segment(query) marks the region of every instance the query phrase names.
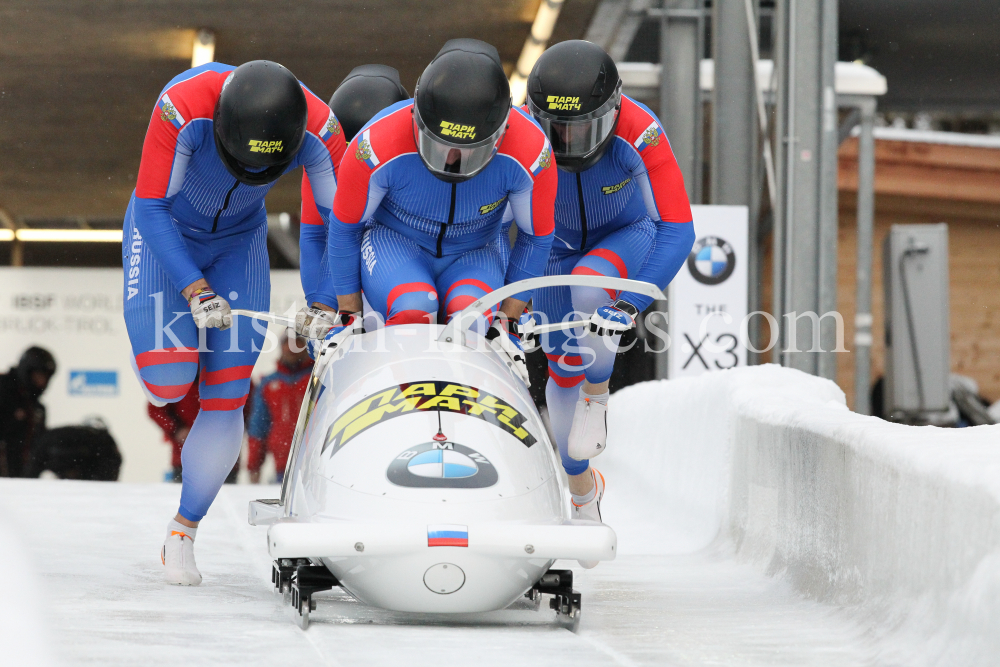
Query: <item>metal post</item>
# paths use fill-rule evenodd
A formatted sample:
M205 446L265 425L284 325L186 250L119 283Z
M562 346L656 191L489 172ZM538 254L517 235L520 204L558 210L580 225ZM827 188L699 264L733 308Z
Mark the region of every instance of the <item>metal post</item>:
M773 35L774 45L773 54L775 91L775 125L774 129L775 145L774 163L775 167L775 195L772 201L772 313L778 324L777 346L772 352L772 362L785 364L783 351L786 347L783 317L785 310L785 274L786 224L785 195L788 185L785 178L787 167L785 156L788 150L787 140L788 59L788 13L790 0L776 0Z
M799 100L797 61L798 51L797 26L798 0L787 0L788 7L787 20L786 77L785 87L787 109L785 113L787 134L782 138L785 145L785 199L783 203L785 234L783 286L783 301L779 322L783 332L782 365L796 367L792 362L790 353L784 351L797 348L797 341L788 334L787 318L796 310L794 305L797 300L793 294L792 281L796 266L795 259L796 245L802 245L801 238L805 236L805 229L797 229L797 224L801 225L795 204L798 169L796 159L799 143L797 127ZM798 292L809 292L810 285L801 285ZM802 248L813 258L812 248ZM799 368L808 372L809 368Z
M838 112L835 89L835 69L838 47L838 0L823 0L820 17L819 58L822 108L818 156L819 183L818 296L818 315L837 310L838 222ZM836 322L829 317L820 324L822 351L818 355L817 375L835 381L837 368L837 353L830 351L836 348Z
M661 47L660 117L684 179L688 196L693 205L701 203L702 163L702 106L700 94L700 65L704 52L704 13L703 0L677 0L672 9L650 10L650 15L661 17Z
M749 210L748 304L752 313L760 308L759 226L760 186L758 137L760 133L756 113L756 76L753 59L747 56L757 44L751 44L745 0L716 0L713 5L712 23L713 29L712 50L714 65L714 88L712 96L711 163L710 201L716 205L746 205ZM757 0L752 0L754 16L757 12ZM759 325L760 317L752 321Z
M861 120L858 153L857 218L857 247L855 337L855 393L854 397L855 411L861 414L871 414L870 393L870 352L873 341L871 308L874 202L874 178L875 164L873 131L876 103L873 97L860 102Z
M820 361L824 354L813 349L813 322L803 314L811 313L819 316L836 306L836 100L833 91L833 75L835 62L836 14L835 0L816 2L785 0L778 5L779 29L778 126L782 140L779 183L783 209L776 219L776 258L775 303L781 317L782 364L813 374L831 373L829 363ZM833 350L833 339L820 336L821 349ZM830 48L831 34L835 49ZM793 314L802 318L794 321Z

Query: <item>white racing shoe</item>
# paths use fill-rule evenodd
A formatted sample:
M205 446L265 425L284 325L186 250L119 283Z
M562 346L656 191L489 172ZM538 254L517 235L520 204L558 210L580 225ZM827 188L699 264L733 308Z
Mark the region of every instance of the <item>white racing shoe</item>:
M194 535L195 531L177 524L170 527L161 551L161 561L165 567L164 577L166 582L171 584L193 586L199 585L202 581L202 576L196 565L193 551Z
M607 433L607 405L608 395L592 396L582 393L576 405L571 429L568 439L568 454L570 458L581 461L591 459L602 453L606 449Z
M585 503L578 505L575 500L571 501L573 509L573 518L575 519L602 522L600 510L600 504L605 488L605 480L602 474L591 466L590 470L593 476L595 485L595 492L593 498ZM600 561L578 561L579 565L586 569L591 569L597 566Z

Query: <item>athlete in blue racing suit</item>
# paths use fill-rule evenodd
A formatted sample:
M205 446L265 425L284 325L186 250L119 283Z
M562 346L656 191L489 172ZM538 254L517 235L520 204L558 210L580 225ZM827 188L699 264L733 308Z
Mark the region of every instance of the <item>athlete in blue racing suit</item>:
M302 165L310 177L318 209L330 211L336 187L335 174L346 145L332 110L297 81L289 71L274 62L254 61L235 68L215 62L177 75L160 93L145 138L136 189L126 210L123 245L124 315L132 349L133 368L150 401L158 405L180 400L200 376L200 410L182 452L183 481L179 511L170 525L161 556L169 583L192 585L202 581L192 555L195 531L239 455L243 433L243 409L250 385L250 375L264 341L264 327L231 317L230 305L255 310L268 310L270 289L264 197L279 175Z
M694 242L692 215L681 174L659 121L649 109L620 93L621 84L614 61L597 45L573 39L548 48L536 64L528 80L528 107L550 137L559 173L555 213L555 236L545 275L596 275L636 279L665 288L685 260ZM552 323L571 318L581 320L580 328L549 333L543 343L549 369L546 398L551 423L569 480L578 517L600 521L599 502L604 490L604 477L589 468L589 459L606 448L608 387L621 334L634 326L635 319L653 300L637 293L579 287L560 287L537 290L532 307Z
M370 306L385 318L386 325L443 322L477 299L504 284L542 274L552 240L552 210L556 180L549 143L539 127L522 109L511 109L508 85L495 48L476 40L450 40L423 73L414 100L399 103L381 112L352 140L343 162L329 230L330 262L342 317L353 317L360 309L361 288ZM491 326L492 313L479 323L481 333L503 349L526 381L527 374L515 326L530 293L507 298L500 307L505 316ZM520 233L510 257L499 243L498 233L508 202Z

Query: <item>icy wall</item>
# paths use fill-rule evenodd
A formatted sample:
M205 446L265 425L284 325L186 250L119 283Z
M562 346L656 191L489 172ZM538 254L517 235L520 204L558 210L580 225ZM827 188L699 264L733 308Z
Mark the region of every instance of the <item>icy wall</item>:
M616 514L635 527L619 533L621 554L682 552L704 549L728 552L771 575L782 577L803 594L835 605L869 622L885 662L919 665L1000 665L1000 426L953 429L902 426L848 412L842 393L833 383L774 365L630 387L613 396L608 454L595 462L609 477L605 520L614 527ZM626 488L615 488L616 470L634 482Z

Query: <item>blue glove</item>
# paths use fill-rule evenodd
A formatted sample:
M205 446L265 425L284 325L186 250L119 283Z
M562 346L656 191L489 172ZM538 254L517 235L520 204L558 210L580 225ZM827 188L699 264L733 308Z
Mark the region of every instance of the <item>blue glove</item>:
M363 333L363 321L361 313L355 313L339 312L333 314L336 324L332 325L322 340L318 339L308 339L307 346L310 357L315 360L327 341L331 339L342 332L346 329L350 329L357 333Z
M599 336L612 336L621 334L635 326L635 321L639 314L636 307L624 300L618 300L614 304L599 307L589 321L588 330L592 333Z

